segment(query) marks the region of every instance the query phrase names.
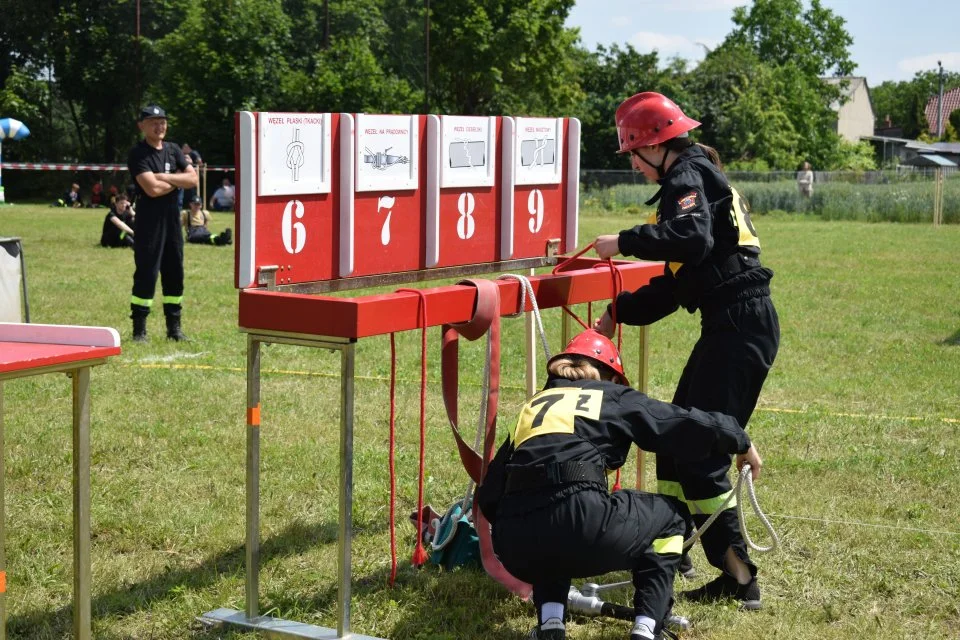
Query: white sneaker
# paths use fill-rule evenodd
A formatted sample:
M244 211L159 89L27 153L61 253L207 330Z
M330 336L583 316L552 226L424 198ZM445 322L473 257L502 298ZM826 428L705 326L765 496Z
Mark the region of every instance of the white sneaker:
M630 640L655 640L654 630L645 623L638 622L634 624L631 633Z
M528 637L529 640L565 640L565 626L563 622L560 618L550 618L540 625L535 626Z

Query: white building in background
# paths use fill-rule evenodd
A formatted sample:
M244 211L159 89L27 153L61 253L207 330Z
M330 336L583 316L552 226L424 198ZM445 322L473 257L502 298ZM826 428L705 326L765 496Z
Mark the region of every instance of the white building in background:
M845 77L831 77L822 79L829 84L840 85L843 97L841 101L834 102L831 106L837 113L836 132L848 141L856 143L862 138L874 135L875 117L866 78L847 76Z

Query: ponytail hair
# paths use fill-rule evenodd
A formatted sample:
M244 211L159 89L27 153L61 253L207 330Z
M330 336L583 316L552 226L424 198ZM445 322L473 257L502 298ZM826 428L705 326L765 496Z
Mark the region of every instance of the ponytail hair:
M681 136L670 139L663 143L666 148L671 151L680 152L692 146L698 146L708 158L712 164L722 171L723 165L720 157L717 151L713 147L693 141L688 136Z
M573 355L564 355L551 360L548 365L548 374L569 380L618 380L618 375L612 369L589 358Z
M711 163L715 165L719 170L723 171L723 164L717 151L713 147L700 143L696 143L707 156Z

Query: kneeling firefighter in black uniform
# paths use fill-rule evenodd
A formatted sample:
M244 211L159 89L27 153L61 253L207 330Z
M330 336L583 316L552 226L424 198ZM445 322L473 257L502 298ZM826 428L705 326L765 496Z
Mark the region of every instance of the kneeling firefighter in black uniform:
M671 610L673 584L680 558L685 525L681 504L674 498L632 490L607 492L606 473L623 465L632 445L692 461L712 456L738 454L738 466L749 463L756 477L763 463L746 434L731 416L680 407L654 400L629 387L617 350L608 338L591 329L575 337L564 351L548 361L548 379L543 389L523 407L516 426L491 463L477 495L479 507L492 524L494 549L502 563L513 575L532 584L539 622L529 637L541 640L565 640L565 608L572 578L595 576L617 570L633 571L635 621L630 640L661 639L663 622Z
M780 333L778 317L770 297L771 270L759 264L760 243L743 197L729 184L714 149L691 141L687 133L701 124L684 114L674 102L658 93L646 92L632 96L621 104L615 116L621 153L630 153L632 167L662 187L647 204L658 203L656 224L644 224L596 239L595 247L601 259L619 254L666 262L665 272L637 291L620 293L615 303L616 321L633 325L649 325L683 307L691 313L701 310L701 334L681 375L672 403L732 415L745 430L778 350ZM699 601L736 598L744 609L758 609L761 605L756 566L751 561L735 515L736 501L731 500L700 539L708 562L723 573L701 588L681 593L681 597ZM729 480L730 456L719 454L692 463L670 455L657 455L658 492L683 500L688 510L688 536L694 523L698 528L723 505L733 489ZM609 337L614 331L610 310L597 322L597 329ZM693 564L684 556L680 572L692 578Z

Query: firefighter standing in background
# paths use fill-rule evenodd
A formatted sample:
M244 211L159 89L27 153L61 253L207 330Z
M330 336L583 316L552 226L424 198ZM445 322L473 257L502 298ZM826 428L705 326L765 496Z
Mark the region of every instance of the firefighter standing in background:
M635 292L624 292L615 300L617 322L647 326L683 307L691 313L701 310L701 334L682 373L672 402L676 405L729 414L745 429L778 349L780 332L777 314L770 297L771 270L759 264L760 244L745 201L726 179L715 149L691 142L687 133L701 124L687 117L670 99L650 91L631 96L615 112L620 153L630 153L632 167L661 186L648 205L658 202L656 222L596 238L596 250L601 259L620 254L667 263L663 274ZM698 602L735 597L744 609L758 609L761 605L756 566L750 561L732 501L700 539L709 563L723 572L718 578L681 596ZM658 492L684 500L698 528L718 509L731 492L729 455L720 454L692 463L670 455L657 455ZM611 336L615 326L609 310L597 323L598 331ZM683 564L693 570L688 557Z
M650 640L663 638L663 623L671 610L673 585L681 554L685 526L682 505L674 498L632 490L607 492L606 472L623 466L632 445L689 461L738 453L738 465L749 463L756 478L763 462L744 431L731 416L692 409L688 410L652 399L628 386L618 352L610 339L591 329L577 336L547 364L549 376L544 388L522 408L517 424L492 461L477 494L477 505L492 524L494 549L508 572L531 584L539 622L529 636L536 640L565 640L565 609L572 578L594 576L617 570L633 571L635 621L630 640Z
M149 105L141 111L137 125L145 137L128 154L128 168L136 183L137 202L136 206L137 218L134 280L131 301L131 315L134 341L142 342L147 340L146 321L152 306L158 272L160 275L168 338L177 341L187 340L181 329L181 312L183 296L183 237L180 227L180 213L177 202L178 190L194 188L198 185L197 173L187 163L179 146L164 140L167 130L166 112L158 105Z

